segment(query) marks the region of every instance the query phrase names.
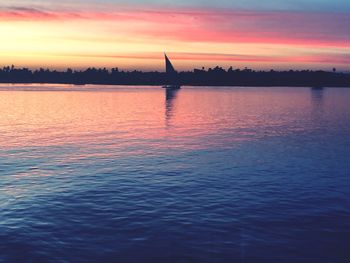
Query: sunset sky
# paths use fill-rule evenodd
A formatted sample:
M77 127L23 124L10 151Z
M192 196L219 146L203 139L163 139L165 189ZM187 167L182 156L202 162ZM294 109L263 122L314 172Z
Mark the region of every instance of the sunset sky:
M127 1L109 0L61 1L45 0L0 0L0 66L10 65L23 66L34 68L41 67L57 68L116 67L127 70L135 69L148 70L164 70L163 51L168 53L177 69L182 70L219 65L226 68L230 66L237 68L249 67L256 69L323 69L330 70L334 67L342 71L350 71L350 0L344 0L220 0L216 1L202 0L179 0L175 1L161 0L132 0Z

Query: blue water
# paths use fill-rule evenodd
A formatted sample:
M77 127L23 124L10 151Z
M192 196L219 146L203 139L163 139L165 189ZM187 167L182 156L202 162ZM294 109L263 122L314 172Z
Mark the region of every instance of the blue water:
M321 90L305 88L226 88L186 87L176 93L166 93L161 88L143 87L66 86L10 86L2 85L0 92L0 262L281 262L350 262L350 89L329 88Z

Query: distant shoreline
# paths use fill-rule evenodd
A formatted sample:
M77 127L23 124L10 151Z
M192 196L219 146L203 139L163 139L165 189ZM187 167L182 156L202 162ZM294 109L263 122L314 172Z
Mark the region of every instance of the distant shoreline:
M214 69L203 70L195 69L192 71L177 73L176 80L176 84L187 86L210 86L215 87L219 86L242 87L313 87L317 88L324 87L350 87L350 73L344 73L321 71L311 71L307 70L297 71L292 70L286 71L256 71L249 69L240 70L231 68L227 70L216 66ZM116 68L109 70L105 68L101 69L89 68L83 71L76 71L69 69L62 71L43 69L33 71L27 68L16 68L12 66L0 69L0 83L5 84L30 84L34 83L41 84L91 85L129 85L140 86L144 85L153 86L161 86L165 84L169 84L169 79L166 73L160 72L124 71L120 71Z
M283 85L273 85L275 86L269 85L181 85L184 87L194 87L198 88L203 87L209 87L216 88L214 87L220 88L224 87L231 88L311 88L317 90L317 89L332 88L350 88L350 84L347 86L318 86L320 87L313 86L309 86L303 85L299 86ZM11 86L26 85L71 85L72 87L76 86L77 87L82 86L80 87L87 86L107 86L134 87L132 86L141 87L145 86L152 87L162 87L162 85L161 84L157 85L157 84L152 85L150 84L107 84L89 83L85 84L65 83L10 83L0 82L0 90L2 88L1 87L7 85Z

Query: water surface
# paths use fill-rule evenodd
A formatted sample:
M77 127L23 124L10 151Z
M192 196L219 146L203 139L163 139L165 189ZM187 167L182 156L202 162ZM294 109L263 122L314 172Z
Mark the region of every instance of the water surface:
M177 92L169 92L157 87L127 87L43 85L1 85L0 93L0 262L263 262L345 262L350 259L350 161L350 89L329 88L321 90L305 88L228 88L186 87Z

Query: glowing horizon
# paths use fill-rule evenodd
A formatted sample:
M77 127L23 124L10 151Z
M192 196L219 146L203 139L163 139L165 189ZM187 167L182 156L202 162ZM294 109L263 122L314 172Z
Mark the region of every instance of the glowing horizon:
M244 2L238 1L235 5L224 0L222 5L213 5L206 2L191 0L186 4L181 1L176 5L163 5L158 1L148 1L149 8L146 1L133 1L127 6L112 0L101 3L92 0L82 4L77 1L62 1L60 5L50 1L25 1L15 0L9 5L0 4L0 30L3 36L0 46L1 66L14 64L19 67L28 67L32 68L45 67L58 69L96 67L118 67L124 70L164 70L163 51L168 52L177 70L190 70L195 68L220 66L224 67L266 69L321 69L330 70L334 67L342 71L348 71L350 62L350 5L340 0L333 10L329 8L329 1L314 0L315 5L319 1L316 9L306 5L304 9L278 4L274 9L271 0L263 7L252 0Z

